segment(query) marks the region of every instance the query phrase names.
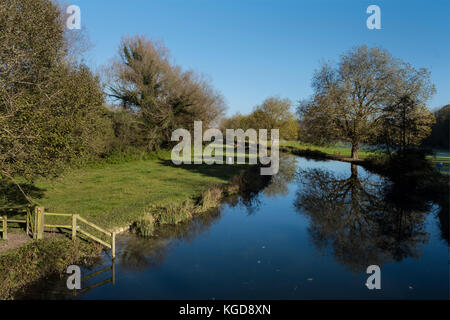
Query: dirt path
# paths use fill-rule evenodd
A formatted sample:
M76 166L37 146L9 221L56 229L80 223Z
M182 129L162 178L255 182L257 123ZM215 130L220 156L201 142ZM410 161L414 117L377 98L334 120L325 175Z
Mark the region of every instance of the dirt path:
M20 247L32 239L24 233L11 233L9 234L8 235L8 241L0 241L0 253L10 249L14 249Z

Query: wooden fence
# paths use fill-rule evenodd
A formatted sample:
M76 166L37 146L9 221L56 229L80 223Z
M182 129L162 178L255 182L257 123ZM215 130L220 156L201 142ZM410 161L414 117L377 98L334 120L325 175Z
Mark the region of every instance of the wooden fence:
M26 220L10 219L5 216L1 217L2 225L1 232L5 241L8 237L8 223L17 223L26 225L26 233L36 239L43 239L45 228L55 228L68 229L72 231L72 239L75 240L78 234L80 234L110 249L111 249L113 260L115 257L115 241L116 233L108 231L90 222L83 218L78 214L52 213L45 212L45 209L41 207L36 207L33 215L28 207L26 211ZM45 224L45 216L62 217L67 217L71 218L70 224ZM84 225L88 226L105 235L108 241L102 240L101 238L94 235L81 228Z

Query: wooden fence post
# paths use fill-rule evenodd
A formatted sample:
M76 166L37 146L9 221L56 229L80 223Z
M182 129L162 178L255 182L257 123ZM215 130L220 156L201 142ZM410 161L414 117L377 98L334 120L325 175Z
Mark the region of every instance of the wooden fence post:
M25 209L27 210L26 221L26 233L28 237L29 235L29 231L30 215L30 210L29 208Z
M36 216L37 222L37 239L43 239L44 231L44 210L46 210L42 207L38 207L37 210L37 218Z
M78 216L77 214L73 214L72 217L72 240L75 240L76 239L77 229L77 216Z
M34 213L32 215L32 227L33 239L37 239L38 233L37 235L38 225L38 209L36 206L34 209Z
M3 219L3 240L7 240L8 239L7 222L7 216L4 216Z

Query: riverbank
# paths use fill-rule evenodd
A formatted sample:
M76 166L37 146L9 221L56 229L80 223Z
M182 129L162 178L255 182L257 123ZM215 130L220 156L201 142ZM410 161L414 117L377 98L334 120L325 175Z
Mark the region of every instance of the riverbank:
M124 231L131 229L136 233L149 237L157 225L176 224L219 205L222 197L236 193L239 189L239 177L251 166L243 165L211 166L207 165L183 166L176 166L171 163L169 153L163 152L156 157L123 161L114 161L108 160L101 163L94 163L86 167L69 170L55 180L45 179L38 180L33 186L31 195L36 203L51 212L80 214L84 218L106 229ZM56 274L61 275L69 264L82 263L95 250L99 250L98 246L91 243L78 242L74 245L67 237L62 236L38 241L31 241L23 246L0 253L0 267L2 271L0 291L0 299L12 299L38 280ZM48 217L48 223L59 223L62 218ZM6 248L7 242L2 244ZM15 232L20 232L18 227Z
M442 212L446 212L448 217L449 200L448 195L449 193L450 181L447 174L441 172L436 167L435 163L425 150L412 150L408 153L404 155L393 155L390 157L382 153L366 151L360 154L360 159L356 160L348 157L349 153L337 154L334 148L318 147L311 149L304 145L297 143L281 143L280 147L280 151L289 153L309 159L322 160L331 160L351 163L363 167L367 170L389 179L392 184L391 189L392 194L401 190L406 203L408 198L411 201L433 202L441 206Z
M4 300L15 299L24 293L29 286L38 281L55 274L61 275L65 273L67 266L74 264L87 264L98 256L102 248L97 245L80 241L73 241L63 236L56 236L40 240L31 242L19 248L6 251L0 255L0 300Z

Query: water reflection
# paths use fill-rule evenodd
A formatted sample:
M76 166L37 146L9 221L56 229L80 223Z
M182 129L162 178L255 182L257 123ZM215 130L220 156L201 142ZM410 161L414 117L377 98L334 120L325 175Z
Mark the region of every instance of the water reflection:
M154 237L149 238L145 238L137 236L131 236L126 238L126 242L123 246L123 250L120 254L120 261L123 268L135 272L139 272L145 269L152 269L160 267L166 259L167 255L174 246L181 241L188 243L192 241L199 235L207 231L215 223L220 219L221 212L220 208L198 216L187 222L180 223L176 225L168 225L160 226L156 231Z
M280 155L279 173L271 177L270 184L263 190L263 194L267 197L271 198L275 198L285 196L289 193L289 184L295 179L297 170L297 158L289 155Z
M260 209L261 201L263 197L275 198L287 195L289 192L289 184L293 181L296 176L297 164L297 160L294 156L286 154L280 155L279 172L273 176L261 176L259 167L253 167L246 171L237 177L237 183L239 186L239 192L225 200L226 203L233 207L240 207L246 210L249 215L255 213Z
M428 242L428 235L424 224L430 204L417 201L413 203L404 201L395 196L398 188L380 177L368 174L358 176L358 169L357 165L351 165L350 175L346 177L339 176L330 171L319 169L299 170L299 187L295 203L298 212L309 217L310 221L309 231L312 241L319 250L324 253L331 251L337 261L345 265L351 270L356 273L365 271L368 266L373 264L382 265L390 261L400 261L409 257L420 257L423 246Z

